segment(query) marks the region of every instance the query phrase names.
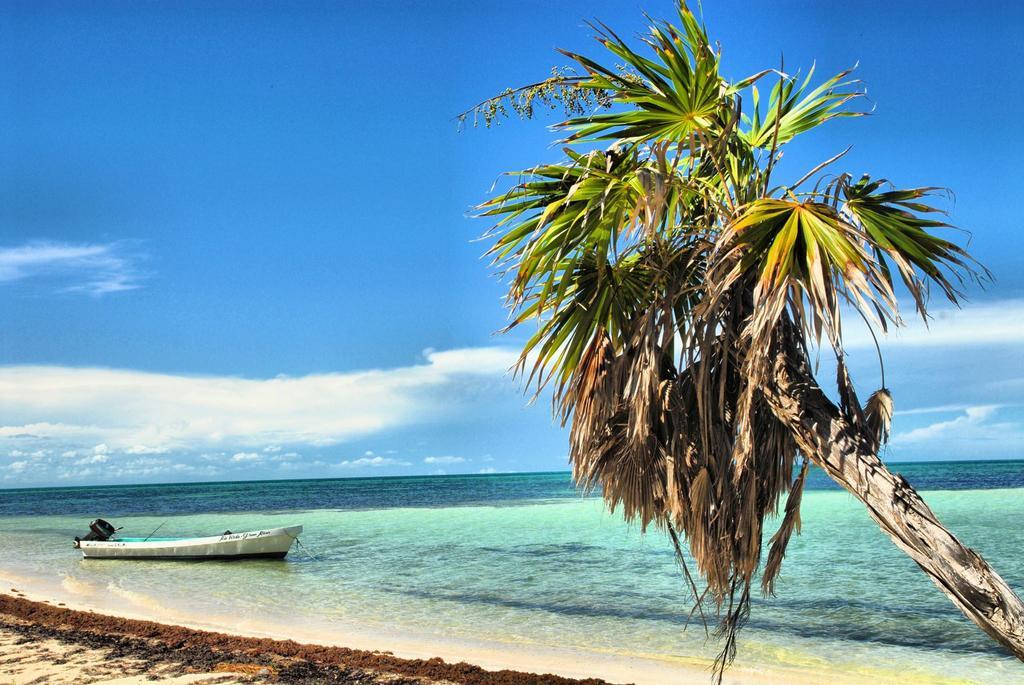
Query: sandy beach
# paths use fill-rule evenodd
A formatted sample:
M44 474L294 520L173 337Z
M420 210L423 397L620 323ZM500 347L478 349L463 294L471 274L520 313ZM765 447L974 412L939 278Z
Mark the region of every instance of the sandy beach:
M226 685L245 682L250 679L240 674L224 672L178 674L174 664L161 664L117 654L114 648L90 647L66 637L49 637L35 626L4 617L0 622L0 679L12 685L35 683L69 684L76 683L117 683L121 684L153 682L181 684L202 682Z
M241 683L245 682L386 684L395 685L428 685L454 683L469 685L604 685L605 681L596 679L581 680L505 670L492 672L466 663L448 663L440 659L402 659L388 652L372 652L260 638L244 637L79 611L10 594L0 595L0 680L5 683L128 683L157 682L180 683Z
M262 682L289 683L350 683L362 685L601 685L666 682L694 685L712 682L708 669L685 665L653 671L644 664L620 660L574 662L568 654L558 659L541 652L533 659L518 653L492 654L479 650L466 652L475 663L440 657L408 658L420 650L400 653L296 642L292 640L231 634L71 608L45 600L30 599L13 587L8 594L0 594L0 682L13 685L61 683L239 683ZM835 685L904 682L897 673L890 679L876 672L872 678L810 669L779 669L768 672L734 668L726 672L725 683L732 685L812 685L825 677ZM605 672L611 680L595 677L576 678L567 673ZM528 672L530 667L550 667L561 674ZM493 667L508 662L524 670Z

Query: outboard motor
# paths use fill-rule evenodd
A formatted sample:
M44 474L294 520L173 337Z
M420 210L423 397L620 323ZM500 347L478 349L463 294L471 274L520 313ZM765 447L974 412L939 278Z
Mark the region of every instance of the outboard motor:
M118 531L108 521L101 519L96 519L90 523L90 533L81 538L76 536L75 541L77 548L79 541L106 541Z
M83 539L90 540L106 541L116 533L116 529L108 521L101 519L96 519L90 523L90 528L91 532Z

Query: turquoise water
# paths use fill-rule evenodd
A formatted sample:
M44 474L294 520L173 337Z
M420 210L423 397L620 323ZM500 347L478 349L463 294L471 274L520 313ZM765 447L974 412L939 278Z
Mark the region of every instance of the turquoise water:
M0 575L71 603L128 608L160 619L197 620L228 628L302 625L303 634L329 635L353 630L547 647L626 657L708 663L718 647L698 625L684 628L691 604L668 543L659 533L642 534L605 510L599 498L579 496L564 473L519 475L296 481L0 491L0 531L5 549ZM859 503L816 474L803 503L804 532L792 542L775 599L757 599L742 639L737 665L753 668L785 666L861 673L880 682L1024 683L1024 665L1006 656L964 617L870 521ZM902 464L894 467L922 490L939 516L965 543L981 552L1014 588L1024 589L1024 462ZM296 548L285 562L189 563L81 560L69 543L97 515L142 538L163 522L160 534L191 536L301 523L306 551Z

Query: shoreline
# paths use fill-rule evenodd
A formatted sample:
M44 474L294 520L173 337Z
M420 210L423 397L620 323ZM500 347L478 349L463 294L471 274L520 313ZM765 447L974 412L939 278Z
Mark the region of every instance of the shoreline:
M382 638L368 646L363 639L308 640L302 635L286 636L279 632L237 630L165 620L159 622L126 613L80 605L74 608L54 599L26 593L10 585L0 592L0 636L22 636L20 640L52 640L77 650L85 648L110 652L129 666L142 662L148 669L138 674L144 683L155 678L169 682L199 682L208 676L215 682L230 684L244 682L389 684L394 685L657 685L670 682L680 685L706 685L714 682L709 667L688 660L668 661L568 650L562 652L533 645L475 644L443 640L419 641ZM726 670L724 685L814 685L827 679L832 685L859 685L909 682L893 674L846 673L832 669L774 667L758 669L736 665ZM4 654L0 665L21 659L21 655ZM229 678L233 669L242 669L241 680ZM50 675L69 675L66 664ZM71 679L38 682L78 682L71 672ZM108 664L105 657L97 656L96 662ZM952 684L974 681L943 680Z
M348 626L326 630L302 625L288 627L246 619L239 621L226 616L208 615L203 618L160 605L135 603L132 597L105 596L105 601L97 602L95 591L90 592L91 602L64 587L67 579L57 586L0 568L0 598L16 588L20 598L35 604L77 613L101 615L116 621L151 623L205 633L223 634L242 638L303 643L325 648L342 648L371 653L385 652L407 660L443 660L453 663L469 663L489 671L508 671L524 674L542 671L577 682L619 683L633 685L662 685L668 681L682 685L705 685L711 682L711 661L684 657L655 657L527 643L515 644L482 637L470 639L423 633L387 632ZM782 668L767 673L760 669L733 666L727 672L725 685L815 685L819 681L812 672ZM838 673L833 685L867 685L871 681L861 678L846 678Z
M684 685L703 685L710 682L710 664L681 659L671 661L525 643L518 645L486 639L456 639L438 635L383 632L345 627L328 632L303 626L288 628L275 624L263 624L250 619L230 621L226 616L208 616L203 619L158 605L138 606L122 597L111 596L103 603L75 598L63 587L56 587L0 568L0 599L11 596L7 592L17 592L17 599L74 614L100 615L114 622L143 623L192 631L196 633L224 635L247 639L307 644L322 649L339 648L368 653L386 653L411 661L442 660L452 663L468 663L489 671L508 671L527 676L538 670L556 674L571 683L595 681L604 684L659 685L670 681ZM739 678L744 669L734 669L737 679L725 681L730 685L810 685L816 681L806 678L788 679L751 676ZM851 685L862 685L859 681L850 681ZM522 683L542 682L528 679Z
M409 659L396 656L390 652L358 650L341 647L305 644L293 641L235 635L73 609L0 592L0 632L17 634L31 643L50 640L96 650L110 650L114 659L142 662L147 670L160 669L172 676L234 674L282 683L391 683L395 685L445 683L465 685L613 685L602 679L578 679L549 674L538 674L507 670L490 671L464 662L450 663L439 658Z

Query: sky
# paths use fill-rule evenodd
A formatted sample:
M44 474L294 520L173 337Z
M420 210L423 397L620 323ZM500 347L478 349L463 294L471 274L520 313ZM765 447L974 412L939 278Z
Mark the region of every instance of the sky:
M0 6L0 486L565 470L567 431L554 423L545 397L533 403L508 371L528 330L497 336L506 321L501 288L475 240L489 227L470 215L503 172L562 158L548 127L558 116L459 131L454 116L506 87L540 80L566 62L555 47L600 56L585 21L598 18L628 37L645 28L644 12L669 18L670 1L460 2L58 3L35 0ZM969 303L959 311L938 303L930 330L918 324L882 344L898 414L888 460L1020 458L1024 427L1024 283L1016 160L1024 135L1014 122L1023 106L1024 8L1014 3L707 2L702 10L712 38L722 43L724 74L737 79L771 66L827 76L853 65L867 86L872 116L835 122L792 145L777 173L794 177L851 144L843 169L888 178L902 186L935 185L953 188L952 222L970 231L970 250L996 277L986 289L968 286ZM874 349L862 331L850 331L851 370L865 395L880 384Z

